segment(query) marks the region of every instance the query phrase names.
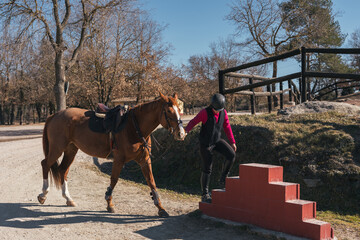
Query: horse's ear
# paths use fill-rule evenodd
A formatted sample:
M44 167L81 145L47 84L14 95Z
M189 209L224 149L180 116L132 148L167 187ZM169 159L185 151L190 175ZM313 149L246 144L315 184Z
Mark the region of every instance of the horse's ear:
M178 98L178 97L177 93L174 93L173 97L176 101Z
M160 97L166 102L168 102L168 98L159 91Z

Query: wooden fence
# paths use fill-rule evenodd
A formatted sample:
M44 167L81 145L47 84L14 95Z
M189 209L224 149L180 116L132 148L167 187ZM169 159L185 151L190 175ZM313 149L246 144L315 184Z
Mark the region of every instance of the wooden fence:
M295 104L318 98L325 93L320 93L320 91L313 93L310 92L310 83L309 78L324 78L347 79L352 79L335 83L335 88L329 89L331 88L330 84L323 89L321 89L321 92L328 88L329 90L326 94L336 90L340 83L355 82L360 83L360 74L333 73L308 71L306 67L306 53L313 53L336 54L360 54L360 48L308 48L302 47L301 49L297 49L283 54L267 58L227 69L219 70L219 92L223 94L231 94L236 93L244 95L250 95L251 109L252 114L255 114L255 96L268 96L268 109L270 113L272 111L271 96L276 95L280 95L280 107L282 110L284 103L283 96L285 92L289 92L289 102L294 100ZM261 76L237 73L238 71L289 58L297 55L301 55L301 71L275 78L268 78ZM231 88L226 88L226 78L247 78L249 83L247 85ZM267 86L267 93L254 92L254 88ZM271 92L271 84L279 84L279 91L275 92ZM284 90L283 86L283 82L287 82L288 87ZM298 86L294 83L294 78L299 80ZM261 80L261 82L254 83L253 80ZM352 86L354 87L360 84Z

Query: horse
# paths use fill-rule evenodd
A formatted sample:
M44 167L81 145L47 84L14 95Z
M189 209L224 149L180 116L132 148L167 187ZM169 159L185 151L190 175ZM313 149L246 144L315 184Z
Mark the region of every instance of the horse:
M88 126L89 120L89 112L95 113L86 109L74 108L69 108L58 112L48 117L45 124L43 132L43 149L45 157L41 162L43 178L43 184L42 191L38 196L38 201L43 205L49 190L49 183L48 179L49 171L54 184L58 189L62 188L62 195L66 200L66 206L77 206L71 197L68 189L67 178L70 166L73 162L79 148L88 155L95 157L106 158L111 152L113 156L113 163L109 186L106 191L105 196L107 203L107 211L111 213L115 213L115 208L113 202L112 193L117 183L121 171L125 163L133 160L137 162L140 167L150 189L154 204L158 209L158 214L161 218L170 216L163 207L156 186L151 165L151 133L160 125L169 130L175 140L184 140L186 134L184 129L182 123L177 102L178 96L169 97L160 93L160 97L156 100L138 105L128 110L128 118L124 128L112 136L108 133L99 133L91 131ZM63 153L63 157L61 163L57 160Z

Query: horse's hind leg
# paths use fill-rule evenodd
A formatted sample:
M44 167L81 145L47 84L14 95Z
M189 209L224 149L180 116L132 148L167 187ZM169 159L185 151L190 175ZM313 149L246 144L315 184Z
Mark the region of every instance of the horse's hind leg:
M41 192L38 196L38 200L40 204L44 204L45 201L47 197L46 197L49 191L49 182L48 178L50 169L54 164L58 164L56 162L59 157L61 156L62 152L60 151L51 151L45 159L41 161L42 171L43 177L43 181L42 194Z
M117 183L122 169L124 165L124 159L119 157L116 158L114 158L114 160L112 170L110 185L107 189L107 190L105 194L105 198L107 202L107 211L111 213L115 213L115 209L112 200L112 193L114 188Z
M155 182L152 171L151 163L149 157L149 159L145 165L141 167L142 172L147 182L147 183L151 189L151 195L155 205L158 209L158 215L161 217L169 217L169 215L163 207L161 203L159 195L157 191Z
M77 153L78 149L74 144L70 143L64 152L64 155L62 161L60 165L60 169L62 188L62 195L66 200L67 207L68 206L76 206L75 202L72 199L68 190L67 180L67 176L69 171L70 166L74 160L75 156Z
M40 204L44 204L44 203L46 199L46 195L47 195L49 191L49 187L48 174L50 169L47 165L47 160L45 159L41 161L43 177L43 181L42 194L41 192L38 196L38 200Z

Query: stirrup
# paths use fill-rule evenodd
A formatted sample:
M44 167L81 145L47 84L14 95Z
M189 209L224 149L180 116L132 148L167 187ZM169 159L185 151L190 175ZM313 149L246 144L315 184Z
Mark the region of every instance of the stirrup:
M211 203L212 199L210 194L208 193L203 195L202 194L201 201L207 203Z

